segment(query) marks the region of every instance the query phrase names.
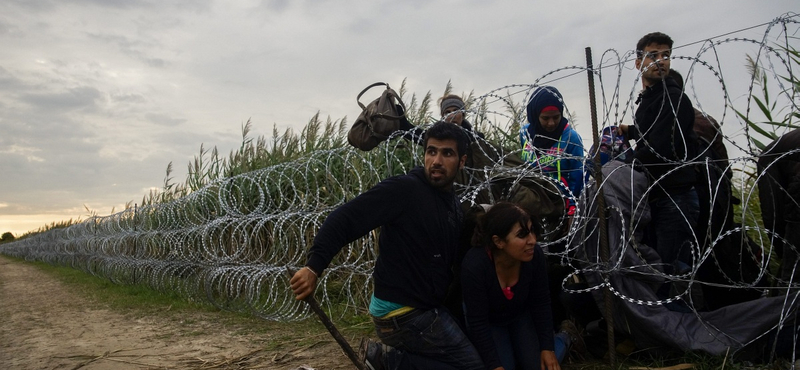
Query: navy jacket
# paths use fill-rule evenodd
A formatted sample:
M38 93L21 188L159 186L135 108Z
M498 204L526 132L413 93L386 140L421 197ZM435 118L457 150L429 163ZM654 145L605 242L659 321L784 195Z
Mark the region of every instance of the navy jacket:
M689 164L697 157L698 139L693 129L695 117L694 109L691 102L672 78L668 77L661 82L647 88L640 94L640 102L635 114L635 125L629 128L629 138L634 140L643 139L637 142L634 157L642 163L650 176L651 182L659 184L651 195L651 199L664 195L664 193L677 194L687 191L696 183L695 167Z
M420 309L431 309L442 305L452 279L463 215L459 202L452 191L445 191L432 187L427 180L422 167L416 167L407 174L393 177L384 180L371 189L338 208L329 215L321 227L309 252L307 266L318 272L323 271L343 247L376 228L380 227L379 252L373 272L375 296L380 299Z
M489 326L505 326L521 315L530 315L535 328L540 348L530 350L554 350L554 332L546 262L546 258L541 248L536 245L533 260L521 264L519 281L511 288L515 295L511 300L506 299L499 284L494 264L484 248L473 248L468 251L462 264L461 277L466 318L469 338L476 347L488 369L502 366Z

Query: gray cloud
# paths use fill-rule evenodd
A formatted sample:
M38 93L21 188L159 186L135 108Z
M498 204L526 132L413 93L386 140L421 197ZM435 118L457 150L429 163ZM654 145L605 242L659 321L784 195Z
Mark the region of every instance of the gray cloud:
M156 10L163 6L173 7L179 9L187 9L197 11L208 9L211 0L188 0L170 1L168 5L160 1L144 0L73 0L68 4L72 6L91 6L104 8L125 10L141 8ZM63 2L55 0L7 0L8 4L32 10L41 11L48 11L56 9L65 4Z
M4 19L0 18L0 36L4 36L10 33L11 31L11 27Z
M143 104L147 102L146 98L140 94L128 93L123 93L121 94L114 94L110 95L110 100L117 103L136 104Z
M102 7L122 9L131 8L138 8L144 6L152 6L153 1L139 0L72 0L79 4L83 4L94 5Z
M93 111L97 110L98 101L102 98L103 94L95 88L91 87L80 87L73 88L63 92L52 92L46 93L24 94L19 99L38 109L43 109L51 112L58 111L63 111L82 110Z
M22 87L22 82L18 78L13 75L7 70L0 65L0 92L9 93L18 93Z
M103 43L115 46L125 55L142 62L151 67L160 68L167 66L168 62L162 58L149 55L157 46L142 40L133 40L126 36L106 34L89 34L88 37Z
M159 125L168 126L176 126L182 123L186 122L186 120L181 118L175 118L165 114L155 113L147 113L145 115L146 119Z
M265 10L277 12L279 13L285 11L286 9L292 2L288 0L260 0L258 8Z
M4 3L8 6L13 6L35 11L47 11L52 10L55 6L57 2L52 0L8 0Z
M451 80L456 92L473 91L479 95L509 84L528 84L545 75L557 85L580 120L578 129L582 134L588 131L585 74L565 78L575 69L548 75L557 68L585 65L584 47L593 47L596 61L607 48L626 53L639 36L658 27L682 44L765 22L796 6L793 0L778 0L765 3L735 1L738 10L726 17L725 25L707 20L722 7L731 7L729 0L688 1L643 7L641 2L589 3L569 0L535 6L526 1L486 2L477 0L450 2L433 0L357 2L265 0L257 2L228 1L80 0L67 2L51 0L7 0L0 3L0 104L0 168L0 202L11 206L0 208L0 232L5 215L71 209L81 209L84 203L107 213L112 206L131 200L139 201L148 187L161 185L167 163L173 162L175 182L183 182L186 166L204 143L206 148L216 147L225 154L241 145L241 123L252 117L253 136L270 135L275 124L281 132L290 127L298 132L316 111L336 119L359 114L354 96L371 82L385 81L397 88L406 77L408 93L421 97L430 90L435 99ZM622 99L636 89L629 65L623 72ZM731 71L742 68L743 53L730 54ZM726 74L732 92L740 79ZM613 89L616 76L604 80ZM676 61L676 68L686 70L689 66ZM693 12L673 12L690 6ZM650 14L665 15L656 20Z

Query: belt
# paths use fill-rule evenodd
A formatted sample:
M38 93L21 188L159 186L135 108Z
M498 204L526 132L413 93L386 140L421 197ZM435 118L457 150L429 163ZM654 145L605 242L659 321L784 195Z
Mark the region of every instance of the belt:
M430 311L431 310L415 309L411 311L402 315L392 317L388 318L383 318L373 317L373 321L376 325L389 326L393 326L398 329L408 322L416 318L421 315ZM438 309L433 309L434 312L438 313Z

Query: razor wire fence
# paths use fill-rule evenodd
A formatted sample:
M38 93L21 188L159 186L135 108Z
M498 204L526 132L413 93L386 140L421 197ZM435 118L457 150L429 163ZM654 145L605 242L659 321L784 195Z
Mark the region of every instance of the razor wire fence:
M141 284L194 301L208 302L222 309L248 313L266 319L288 321L302 319L309 314L305 305L295 300L287 281L286 268L301 268L317 230L330 212L389 176L401 174L424 162L422 149L399 132L372 151L363 152L350 147L313 151L302 158L210 183L184 197L169 202L130 208L112 215L92 217L75 225L39 233L0 247L1 254L75 268L120 284ZM787 280L775 273L774 241L781 238L796 253L797 248L761 223L755 164L762 152L758 145L797 127L800 98L795 70L800 64L792 53L797 25L794 16L776 19L767 29L762 40L729 38L704 42L695 55L672 57L688 71L685 92L698 109L715 106L721 127L720 134L732 154L722 169L731 174L733 196L742 202L736 208L736 226L717 230L709 225L716 212L730 212L730 207L715 207L727 191L717 184L708 183L709 198L703 233L692 242L693 264L686 273L668 274L644 263L645 259L632 262L621 257L644 220L635 217L647 203L646 197L630 200L630 209L608 209L613 213L628 216L618 239L609 241L623 246L623 252L609 262L581 256L580 249L591 243L585 231L597 216L588 211L597 199L581 199L575 219L562 216L547 220L547 236L542 243L548 253L574 269L573 276L601 271L605 275L633 273L697 287L710 286L718 288L786 295L788 306L796 305L789 293L799 285L794 275ZM321 277L316 293L323 307L345 314L365 311L371 294L371 274L378 251L378 229L344 247ZM477 97L468 107L477 131L486 133L488 149L515 139L525 110L514 109L514 97L528 99L534 88L544 84L569 85L585 75L586 67L557 68L529 84L507 85ZM502 150L484 154L495 162L465 169L454 189L465 207L486 201L490 203L508 196L508 190L533 178L552 191L556 183L534 166L508 164L504 159L520 150ZM631 123L641 76L628 67L634 52L605 51L595 67L600 85L601 127ZM756 47L755 65L762 67L761 79L732 83L725 78L726 68L734 68L718 57L727 46L747 44ZM665 305L690 295L692 290L655 301L621 295L608 279L585 290L611 288L619 298L640 305ZM786 120L760 117L758 108L764 105L757 92L773 85L772 106L784 107ZM678 165L708 172L719 169L719 164L700 159L683 161ZM726 253L736 254L740 264L732 267L717 245L736 239ZM715 266L719 278L707 281L699 273L701 266ZM497 195L490 191L502 179L509 186ZM590 182L586 186L613 191L608 184ZM561 287L573 294L584 291L568 289L565 279ZM782 154L789 157L798 154L800 148ZM756 270L742 272L744 262ZM566 245L561 251L549 246Z
M303 159L216 181L182 198L166 203L132 208L107 216L96 216L66 228L49 230L4 246L2 253L12 256L75 268L120 284L141 284L195 301L205 301L223 309L250 313L271 320L291 320L304 317L307 313L304 306L295 301L287 283L286 268L298 269L304 265L306 252L325 217L335 208L365 191L387 176L406 172L421 161L421 149L398 140L391 140L369 154L349 147L315 152ZM320 279L321 302L329 307L332 301L362 310L368 305L372 269L377 251L377 230L345 247ZM488 188L489 181L477 181L495 170L505 176L512 172L519 178L543 175L531 167L503 168L501 160L496 168L467 169L460 192L464 198L472 197Z

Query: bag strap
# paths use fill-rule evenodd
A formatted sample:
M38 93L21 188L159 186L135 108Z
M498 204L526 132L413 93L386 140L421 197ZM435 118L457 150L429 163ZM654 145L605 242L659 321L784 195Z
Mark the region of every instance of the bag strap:
M369 90L374 87L379 86L386 86L386 89L391 91L391 95L396 98L403 110L403 114L399 116L377 114L373 117L380 118L395 119L399 119L404 116L406 112L406 108L402 100L396 93L395 91L391 89L388 83L382 82L377 82L368 86L361 91L357 96L357 101L358 105L362 108L362 112L366 110L366 106L360 102L361 97Z
M390 88L388 84L389 83L381 82L377 82L368 86L361 91L357 96L357 101L358 105L363 109L361 110L365 110L366 108L364 104L360 102L360 98L370 89L377 86L385 85L388 90Z

